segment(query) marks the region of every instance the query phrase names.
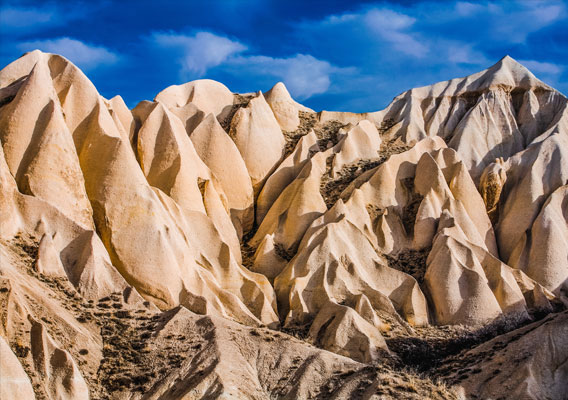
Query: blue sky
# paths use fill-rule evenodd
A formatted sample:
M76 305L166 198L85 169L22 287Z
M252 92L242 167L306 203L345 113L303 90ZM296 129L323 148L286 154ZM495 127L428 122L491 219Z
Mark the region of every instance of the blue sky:
M201 78L215 79L222 82L235 92L264 91L282 80L296 99L317 110L370 111L381 109L395 96L408 89L470 74L486 68L507 54L524 64L539 78L564 93L568 93L568 3L560 0L524 0L500 2L454 1L378 1L296 0L278 1L274 0L130 1L17 1L3 0L0 4L0 62L3 67L25 52L36 48L64 55L81 68L107 99L119 93L131 108L143 99L151 99L166 86Z

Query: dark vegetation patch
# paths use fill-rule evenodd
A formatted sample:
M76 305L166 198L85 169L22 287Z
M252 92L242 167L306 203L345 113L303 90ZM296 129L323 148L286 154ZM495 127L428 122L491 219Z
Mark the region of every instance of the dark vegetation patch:
M367 212L370 218L373 223L381 216L385 214L385 209L384 209L373 204L367 204L366 207Z
M242 264L246 269L251 269L254 263L254 256L256 251L256 247L251 246L249 243L256 233L259 227L258 226L255 219L252 229L244 234L242 238L240 243L242 260Z
M360 159L355 163L343 166L341 170L337 172L335 180L332 177L332 166L334 155L332 155L326 159L326 171L322 177L320 185L320 192L329 210L339 198L344 189L354 180L362 174L367 171L381 164L380 159L376 159L372 160L368 159Z
M409 369L398 369L389 361L383 360L375 365L368 365L358 369L352 368L344 368L334 371L334 375L320 387L316 399L327 399L336 396L345 385L353 381L357 382L356 388L350 395L350 399L367 399L374 395L378 395L382 399L458 399L457 395L442 381L419 375Z
M502 316L491 323L478 329L473 330L468 327L458 325L450 326L437 326L415 327L413 335L402 335L386 339L388 347L400 358L400 367L408 367L419 373L424 373L440 377L444 376L441 368L449 357L456 356L496 337L516 329L535 321L522 314L512 314Z
M325 202L328 209L330 209L340 197L342 192L357 178L365 172L376 168L385 162L394 154L398 154L410 149L411 147L403 143L397 138L396 140L384 141L381 145L377 159L361 159L352 164L346 165L337 173L335 178L332 177L332 168L333 160L335 155L331 155L326 161L326 172L323 174L320 185L320 192Z
M202 197L203 199L205 196L205 189L207 181L207 180L198 177L197 182L198 187Z
M246 108L251 100L257 95L255 94L239 94L235 93L233 96L233 104L231 109L227 115L221 120L219 122L223 129L228 133L230 132L231 123L234 116L237 111L241 108Z
M66 277L51 277L38 273L34 267L37 260L39 241L33 236L18 234L9 244L19 257L28 274L36 279L48 289L51 296L74 316L76 320L82 324L88 324L86 329L99 331L103 341L101 364L95 374L82 367L85 363L84 358L90 355L88 350L80 347L76 349L65 345L75 361L88 385L92 399L111 399L111 394L123 391L145 393L159 380L163 378L173 369L180 368L185 359L196 352L191 349L195 342L179 336L174 336L156 339L157 332L169 315L155 311L151 311L141 306L125 304L125 298L130 297L130 288L123 293L117 292L96 301L85 299L78 293ZM30 362L30 349L27 343L18 342L11 345L25 370L30 377L38 399L45 399L47 395L39 383L42 379L36 376L35 369ZM47 315L40 318L54 339L59 338L57 323ZM34 310L37 315L42 309Z
M407 235L409 236L413 235L414 231L414 226L417 214L420 204L423 200L423 196L418 193L414 190L414 177L402 179L401 183L402 183L407 192L407 202L403 210L401 219Z
M98 306L97 316L101 326L101 334L103 338L103 357L97 374L102 387L109 393L124 391L146 393L153 387L155 383L165 378L170 372L180 368L186 359L193 356L201 347L201 343L197 343L188 336L184 335L170 335L158 337L158 333L169 317L170 313L162 313L149 311L145 309L136 309L110 310L99 305L113 301L119 301L119 295L113 294L110 299L100 299ZM101 399L107 397L101 392Z
M554 316L550 315L547 319L544 318L550 314L547 312L540 312L532 315L532 319L519 320L515 320L515 316L503 317L497 323L491 324L481 329L480 342L471 347L490 341L497 336L503 335L517 329L519 330L513 335L504 336L494 340L491 347L487 346L481 349L465 354L468 349L446 358L429 375L439 377L446 380L448 384L454 385L459 383L470 376L482 372L479 366L482 362L493 359L501 352L505 351L508 345L519 340L532 331L547 323ZM529 357L531 349L526 349L526 354L516 354L515 358L508 360L512 363L525 361ZM490 378L499 374L501 370L498 367L491 372ZM544 322L523 329L519 329L525 326L538 321ZM563 307L559 306L554 312L562 311ZM497 367L503 364L497 363Z
M430 247L425 249L415 250L408 249L402 251L395 255L384 255L387 261L389 267L406 273L414 277L419 284L422 285L424 281L424 277L427 268L426 264L426 260L431 249Z
M389 130L396 124L394 120L391 118L386 118L381 121L381 123L378 128L377 128L380 135L382 136L386 135Z
M339 141L341 137L338 135L340 130L349 124L344 124L338 121L328 121L323 124L318 124L314 129L317 139L317 143L320 151L324 151L329 148L336 145Z
M36 237L31 235L27 236L21 233L17 233L14 237L11 243L15 249L19 254L22 260L26 264L30 267L33 267L37 261L39 245L39 241Z
M310 112L299 111L300 126L294 131L282 131L286 142L284 158L293 152L297 144L301 138L310 132L310 130L314 128L317 122L317 118L316 113Z
M295 256L296 252L291 249L286 249L283 245L279 243L275 243L275 248L274 246L275 252L276 254L283 259L289 262Z
M286 327L282 327L281 330L284 333L294 337L300 340L305 341L308 339L308 336L311 325L311 322L308 323L300 326Z

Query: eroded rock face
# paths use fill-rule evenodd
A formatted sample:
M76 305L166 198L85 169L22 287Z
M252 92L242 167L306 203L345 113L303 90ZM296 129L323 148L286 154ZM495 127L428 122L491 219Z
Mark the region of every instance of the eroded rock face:
M0 70L0 280L2 372L0 387L3 398L20 391L27 398L156 398L349 398L360 396L453 398L459 394L498 397L503 375L515 381L518 396L561 398L563 391L554 383L565 376L562 354L564 314L557 314L568 302L568 100L508 56L479 74L412 90L397 97L385 110L363 114L313 111L295 102L281 82L265 93L235 94L219 82L200 80L168 88L129 111L120 96L106 101L82 72L62 56L33 51ZM481 381L474 377L456 379L468 372L463 364L444 372L442 364L483 352L493 335L514 342L506 331L519 327L516 354L545 336L549 343L530 358L516 359L517 371ZM403 371L409 347L420 344L439 350L424 379ZM518 322L492 335L452 337L512 317ZM552 311L554 315L532 329L521 326ZM461 388L449 388L435 382L434 377Z
M238 109L231 121L230 134L236 145L246 165L256 196L260 191L266 180L282 160L284 153L285 140L278 123L270 107L262 94L258 93L256 97L250 100L247 106Z
M568 369L566 365L568 332L568 314L564 312L499 337L465 353L462 359L449 360L446 369L457 368L467 362L470 373L465 376L455 373L449 378L460 382L460 391L469 397L488 398L510 397L535 399L542 398L560 399L566 395L566 381L568 377Z
M17 357L12 351L9 345L5 342L4 338L0 337L0 355L1 353L0 368L1 381L0 388L0 393L3 399L14 399L19 398L35 399L35 395L29 378L20 363Z

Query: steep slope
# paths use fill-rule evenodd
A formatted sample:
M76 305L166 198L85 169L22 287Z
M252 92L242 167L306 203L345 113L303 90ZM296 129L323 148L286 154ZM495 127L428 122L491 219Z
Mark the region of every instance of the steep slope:
M15 98L0 110L0 118L18 126L16 116L29 87L35 82L38 71L44 70L43 87L34 87L34 102L64 113L68 129L62 131L61 138L49 138L55 150L69 154L70 166L80 178L78 184L68 184L75 191L84 186L90 205L84 209L93 209L90 227L95 227L113 263L123 277L144 296L162 308L170 308L181 303L194 310L214 312L250 323L277 323L273 292L266 278L243 269L238 263L238 242L221 196L208 169L199 158L180 121L158 104L148 115L133 137L137 143L130 143L123 130L118 129L102 99L84 75L74 65L58 56L34 52L26 55L5 68L0 76L1 85L8 85L16 80L21 85ZM23 147L27 145L26 138L7 126L3 131L3 140L10 175L17 176ZM51 202L63 211L70 207L68 197L58 193ZM42 165L35 168L39 171L50 171L55 178L63 179L71 174ZM38 118L36 131L41 135L49 131L49 121ZM54 155L38 159L60 164L63 156ZM75 102L71 95L82 89L81 96ZM58 243L58 252L67 247L68 243ZM70 275L78 265L67 266ZM46 184L46 191L59 188ZM74 125L68 121L82 121ZM221 297L229 301L218 302Z
M169 87L130 111L119 96L106 100L79 69L61 56L33 51L0 70L0 280L2 372L1 396L33 392L37 398L376 398L444 398L502 396L501 382L509 378L518 384L518 396L561 398L566 367L563 348L568 300L568 100L508 56L478 74L404 92L383 111L361 114L323 111L316 113L293 100L282 82L266 92L235 94L219 82L202 80ZM497 342L502 362L513 361L519 370L503 372L486 353ZM548 342L531 357L516 357L544 336ZM484 373L473 373L466 360L479 362ZM485 377L489 368L500 372Z

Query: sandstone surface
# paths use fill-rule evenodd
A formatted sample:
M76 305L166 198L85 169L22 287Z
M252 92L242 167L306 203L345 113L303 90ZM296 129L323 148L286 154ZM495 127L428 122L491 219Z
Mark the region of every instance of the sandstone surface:
M474 75L407 91L382 110L362 114L312 110L296 102L281 82L266 92L234 93L218 81L200 80L170 87L130 110L119 95L107 101L80 69L61 56L35 50L0 70L0 393L3 398L71 399L358 398L564 398L568 390L567 338L568 274L568 100L510 57Z

